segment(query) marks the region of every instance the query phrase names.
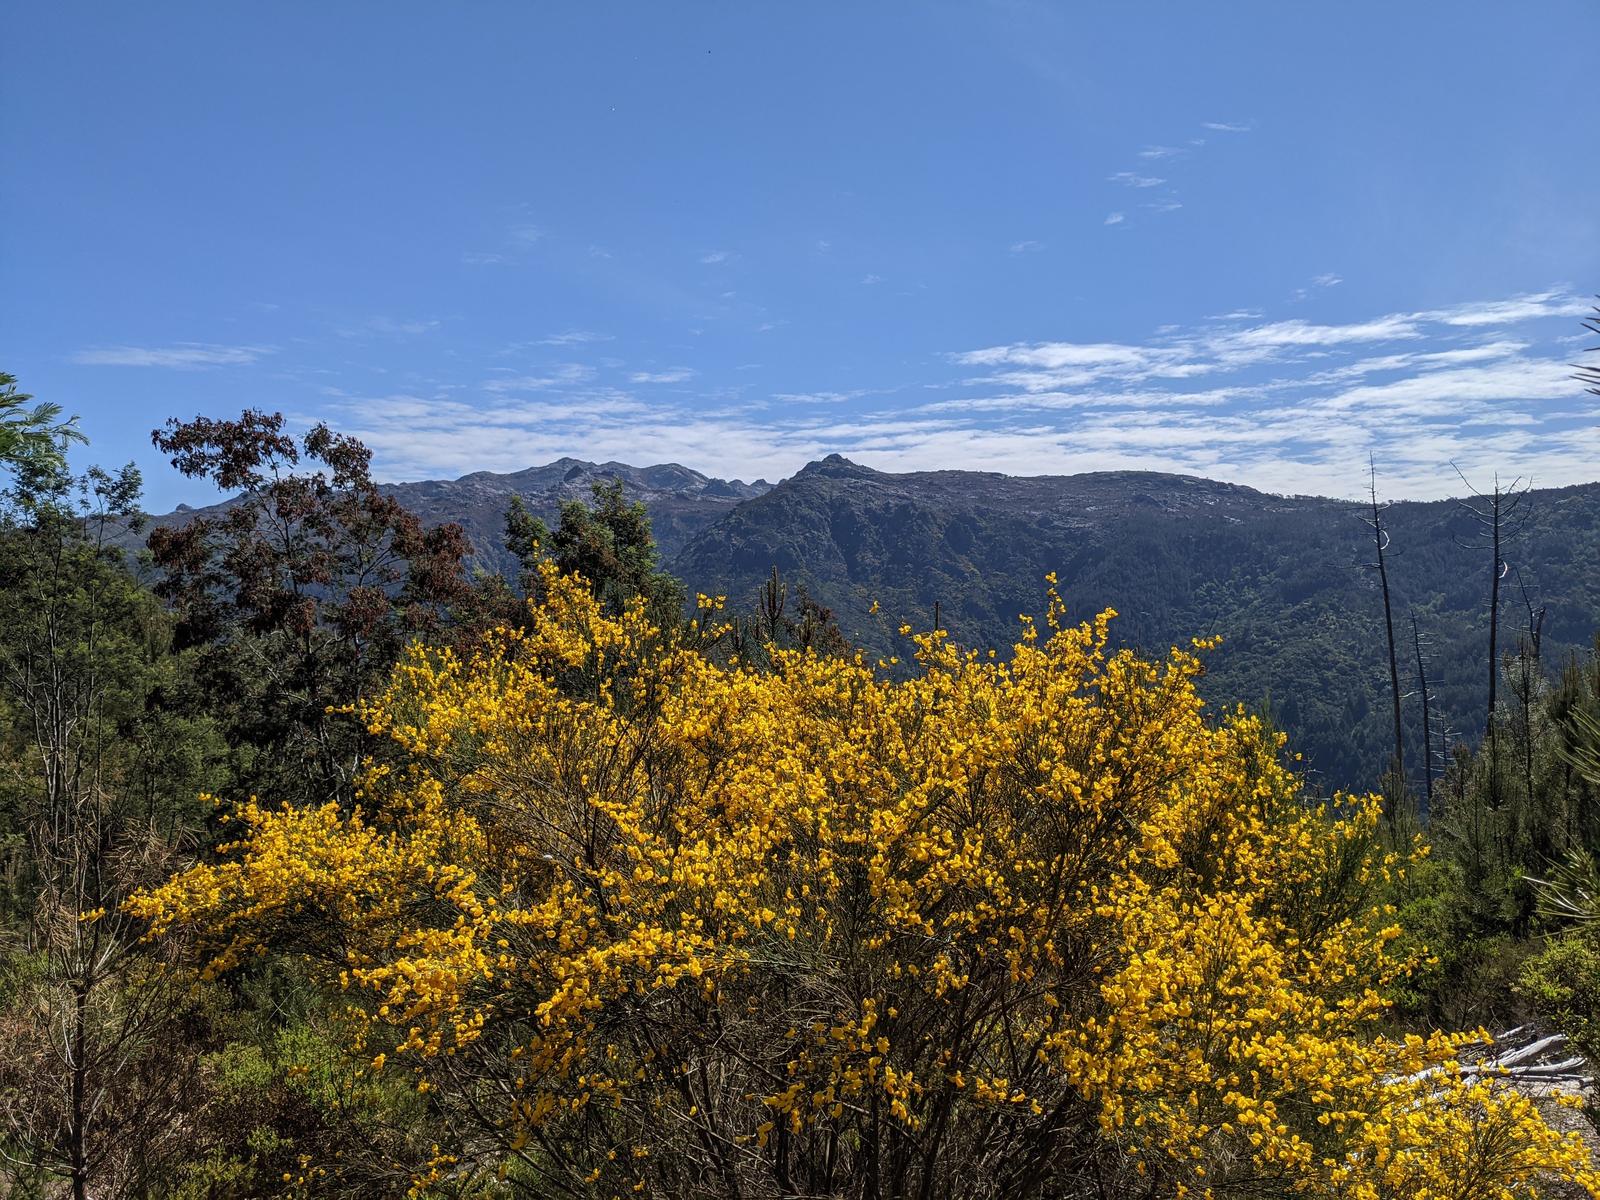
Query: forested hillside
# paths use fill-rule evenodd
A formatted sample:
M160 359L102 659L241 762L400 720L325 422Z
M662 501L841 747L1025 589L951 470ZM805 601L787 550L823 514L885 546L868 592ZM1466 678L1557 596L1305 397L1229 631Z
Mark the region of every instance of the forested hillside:
M1310 497L1282 497L1201 479L1144 472L1029 478L951 471L896 475L874 471L834 456L811 465L695 536L668 564L694 590L726 593L738 604L752 599L773 566L832 608L846 635L883 655L903 650L900 623L927 628L937 612L955 640L981 646L1010 644L1021 613L1037 612L1040 580L1056 571L1070 610L1081 617L1114 607L1116 641L1158 653L1195 635L1222 635L1222 646L1208 654L1203 693L1214 702L1270 703L1318 781L1330 787L1374 786L1392 747L1386 641L1372 535L1360 504ZM1487 620L1493 556L1480 525L1458 502L1398 502L1383 513L1404 690L1417 692L1410 615L1417 617L1432 694L1435 766L1442 737L1476 739L1482 732L1487 694ZM1590 566L1600 546L1600 484L1528 493L1505 545L1500 651L1512 651L1530 623L1524 597L1544 613L1541 652L1548 665L1590 648L1600 607L1600 576ZM1408 762L1419 779L1422 761L1420 703L1406 701Z
M1208 657L1203 694L1214 703L1266 704L1301 750L1313 782L1329 788L1374 786L1392 747L1386 641L1372 536L1361 504L1316 497L1286 497L1194 477L1126 472L1031 478L957 471L889 475L832 455L775 486L711 479L674 463L643 468L566 459L510 475L479 473L457 479L386 485L382 489L429 525L461 524L475 565L509 577L519 569L504 537L507 506L519 496L533 515L554 524L563 504L589 500L594 483L617 484L649 513L663 561L690 593L727 594L734 605L751 605L773 568L827 606L848 639L885 657L904 653L901 623L927 628L936 614L954 639L976 646L1010 645L1020 614L1037 612L1042 577L1056 571L1071 611L1085 615L1116 608L1115 642L1155 652L1202 634L1222 636ZM1451 743L1481 736L1487 699L1488 610L1492 555L1481 526L1459 502L1398 502L1383 513L1402 681L1409 775L1420 791L1424 758L1413 615L1433 701L1430 765L1437 771ZM1539 618L1541 659L1551 669L1592 647L1600 604L1600 574L1585 568L1600 545L1600 484L1530 492L1507 527L1500 652L1511 652ZM197 514L182 509L154 522L169 525Z

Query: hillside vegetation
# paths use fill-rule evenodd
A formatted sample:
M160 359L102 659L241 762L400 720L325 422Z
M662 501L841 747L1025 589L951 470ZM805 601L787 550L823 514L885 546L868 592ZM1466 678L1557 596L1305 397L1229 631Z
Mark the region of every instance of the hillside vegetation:
M1131 472L1029 478L960 471L889 474L832 456L773 486L712 479L675 465L641 468L565 460L524 472L385 486L383 490L430 525L458 523L466 535L471 563L511 578L520 569L503 540L506 507L515 496L547 524L558 523L563 504L588 501L594 484L615 485L648 511L666 569L694 592L728 595L736 606L751 606L774 568L829 610L849 641L883 657L904 654L899 625L930 626L936 614L954 639L971 645L1008 646L1020 613L1039 614L1039 581L1054 571L1073 614L1117 609L1116 642L1157 654L1198 634L1221 636L1201 692L1216 704L1266 705L1300 750L1313 783L1328 790L1376 786L1392 743L1382 606L1362 504L1314 497L1285 497L1193 477ZM1408 700L1404 712L1410 780L1421 791L1424 760L1437 772L1457 741L1476 742L1485 723L1489 588L1493 556L1471 514L1456 501L1400 502L1387 509L1390 579ZM1501 649L1512 650L1538 619L1542 658L1552 668L1592 650L1600 604L1600 576L1585 566L1600 549L1599 485L1530 491L1508 544ZM1411 617L1422 638L1432 704L1430 753L1424 757ZM189 510L155 519L159 526L194 516Z
M832 609L847 637L884 655L897 652L900 622L927 627L937 613L953 638L971 645L1006 645L1019 614L1038 612L1038 580L1055 571L1071 611L1080 616L1115 607L1117 642L1158 654L1196 634L1221 636L1223 644L1209 657L1201 693L1217 704L1268 702L1317 782L1331 789L1375 786L1392 747L1382 601L1371 563L1374 542L1357 503L1306 497L1281 497L1197 478L1125 472L1034 479L951 471L897 475L877 472L835 457L814 464L700 532L669 563L696 590L753 598L773 565ZM1427 647L1436 770L1442 735L1475 741L1484 728L1491 554L1474 519L1456 502L1399 502L1385 512L1393 602L1406 638L1400 649L1406 689L1416 691L1409 618L1414 612ZM1542 654L1553 665L1591 650L1600 606L1600 575L1589 567L1600 549L1600 485L1530 492L1523 506L1528 520L1503 551L1515 574L1505 584L1502 649L1512 649L1528 622L1521 585L1543 616ZM1406 703L1408 758L1417 782L1422 762L1420 706Z
M277 413L170 423L153 436L174 467L235 497L159 523L137 562L139 473L67 470L58 413L33 411L7 458L0 543L0 1196L51 1198L415 1197L430 1200L652 1196L1149 1200L1153 1197L1513 1200L1600 1194L1585 1140L1594 1075L1584 1056L1600 1047L1600 663L1548 657L1578 615L1546 616L1541 649L1506 636L1498 702L1481 749L1459 740L1433 783L1434 803L1392 776L1383 794L1319 794L1269 713L1216 701L1227 659L1206 627L1158 645L1139 600L1170 586L1185 598L1158 611L1172 621L1249 584L1253 618L1271 615L1268 557L1330 514L1354 529L1331 543L1361 552L1351 508L1151 475L1025 480L951 475L893 477L830 460L707 521L673 561L725 555L729 598L665 571L648 514L616 471L565 468L546 490L589 486L554 509L509 501L500 531L503 572L473 571L474 547L459 524L426 520L372 478L366 447L322 425L293 437ZM1590 488L1529 498L1528 547L1588 510ZM1508 1076L1478 1024L1531 1022L1541 1035ZM1352 570L1358 615L1309 586L1292 607L1371 626L1375 596ZM1406 605L1470 622L1469 578ZM1015 582L971 565L1028 573L1076 546L1079 575ZM1125 594L1124 618L1088 611L1084 578ZM1389 510L1397 551L1414 513L1455 521L1448 505ZM1001 624L1005 641L958 640L956 622ZM1445 550L1394 569L1445 579ZM658 473L685 503L711 483ZM914 564L946 554L924 593Z

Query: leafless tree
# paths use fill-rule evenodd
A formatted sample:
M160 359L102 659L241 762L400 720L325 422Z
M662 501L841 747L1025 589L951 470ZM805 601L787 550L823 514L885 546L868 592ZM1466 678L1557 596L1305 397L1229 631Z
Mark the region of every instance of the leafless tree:
M1398 663L1386 556L1390 545L1390 535L1382 517L1390 502L1380 503L1377 496L1375 460L1369 454L1369 490L1370 516L1362 518L1372 531L1375 548L1375 561L1366 565L1377 572L1383 601L1391 690L1394 746L1390 770L1391 792L1385 807L1386 815L1393 820L1405 777L1404 770L1403 731Z
M1423 746L1423 771L1424 793L1429 812L1432 813L1434 772L1433 765L1433 743L1431 725L1431 709L1432 699L1427 676L1427 649L1430 644L1421 633L1417 616L1414 610L1410 614L1421 711Z
M1458 501L1461 509L1470 516L1479 531L1471 538L1458 540L1458 545L1467 550L1489 551L1491 559L1487 664L1488 686L1485 719L1485 738L1490 748L1490 802L1495 808L1500 803L1496 728L1497 684L1500 670L1498 641L1501 585L1510 570L1504 555L1505 546L1523 529L1531 510L1523 507L1532 485L1518 477L1504 486L1496 473L1489 493L1485 493L1474 486L1456 464L1451 464L1474 499Z
M1525 794L1530 803L1534 800L1534 747L1533 706L1543 680L1541 666L1542 628L1547 608L1542 605L1536 607L1519 566L1513 572L1527 615L1527 623L1516 660L1517 675L1514 681L1514 690L1518 702Z

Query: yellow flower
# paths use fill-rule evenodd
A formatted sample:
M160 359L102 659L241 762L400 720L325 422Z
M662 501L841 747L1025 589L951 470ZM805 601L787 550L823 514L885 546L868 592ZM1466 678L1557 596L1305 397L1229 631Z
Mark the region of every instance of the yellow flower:
M1412 968L1373 889L1407 864L1381 847L1375 796L1308 805L1274 735L1243 710L1208 719L1195 687L1201 662L1184 650L1152 662L1109 646L1109 614L1074 625L1052 589L1043 623L1026 621L1010 661L961 650L940 631L913 635L917 670L893 676L866 661L776 650L770 672L717 661L713 642L678 640L650 624L642 603L608 617L585 584L546 567L527 629L496 631L470 656L414 648L361 717L406 756L404 766L368 772L360 810L237 807L238 836L221 862L199 865L129 903L158 936L184 927L199 936L211 973L231 970L263 943L296 950L343 996L347 1043L376 1069L402 1061L449 1120L478 1127L477 1155L521 1155L535 1135L571 1181L588 1180L603 1194L679 1194L691 1168L749 1194L863 1177L903 1150L908 1190L1028 1189L1031 1170L1111 1172L1094 1185L1144 1194L1267 1194L1360 1200L1458 1195L1461 1178L1481 1181L1471 1200L1523 1200L1546 1178L1570 1179L1600 1196L1586 1153L1513 1092L1455 1070L1466 1035L1385 1036L1386 994ZM434 1182L476 1166L436 1155ZM1051 1181L1059 1194L1089 1193L1088 1175Z

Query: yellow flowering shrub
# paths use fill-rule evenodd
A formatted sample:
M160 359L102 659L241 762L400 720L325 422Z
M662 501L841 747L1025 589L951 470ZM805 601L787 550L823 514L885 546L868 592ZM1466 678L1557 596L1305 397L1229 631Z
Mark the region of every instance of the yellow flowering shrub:
M1378 849L1376 799L1344 798L1333 808L1305 805L1275 736L1242 711L1208 719L1195 690L1199 659L1176 649L1158 663L1107 648L1108 618L1072 625L1053 590L1045 628L1029 625L1009 662L956 650L938 633L915 637L919 670L896 679L869 662L779 651L763 672L710 656L715 601L690 639L664 638L640 608L607 617L581 583L548 570L528 628L494 634L469 657L416 648L365 718L404 749L406 768L369 773L356 810L240 807L240 835L219 863L198 866L132 902L158 935L182 925L200 936L216 972L269 945L307 955L343 997L351 1051L373 1071L410 1072L458 1133L416 1190L473 1170L497 1173L509 1195L800 1196L1289 1196L1477 1200L1531 1197L1556 1178L1600 1194L1581 1144L1546 1127L1530 1100L1453 1066L1468 1036L1381 1037L1385 988L1408 970L1376 886L1405 865Z

